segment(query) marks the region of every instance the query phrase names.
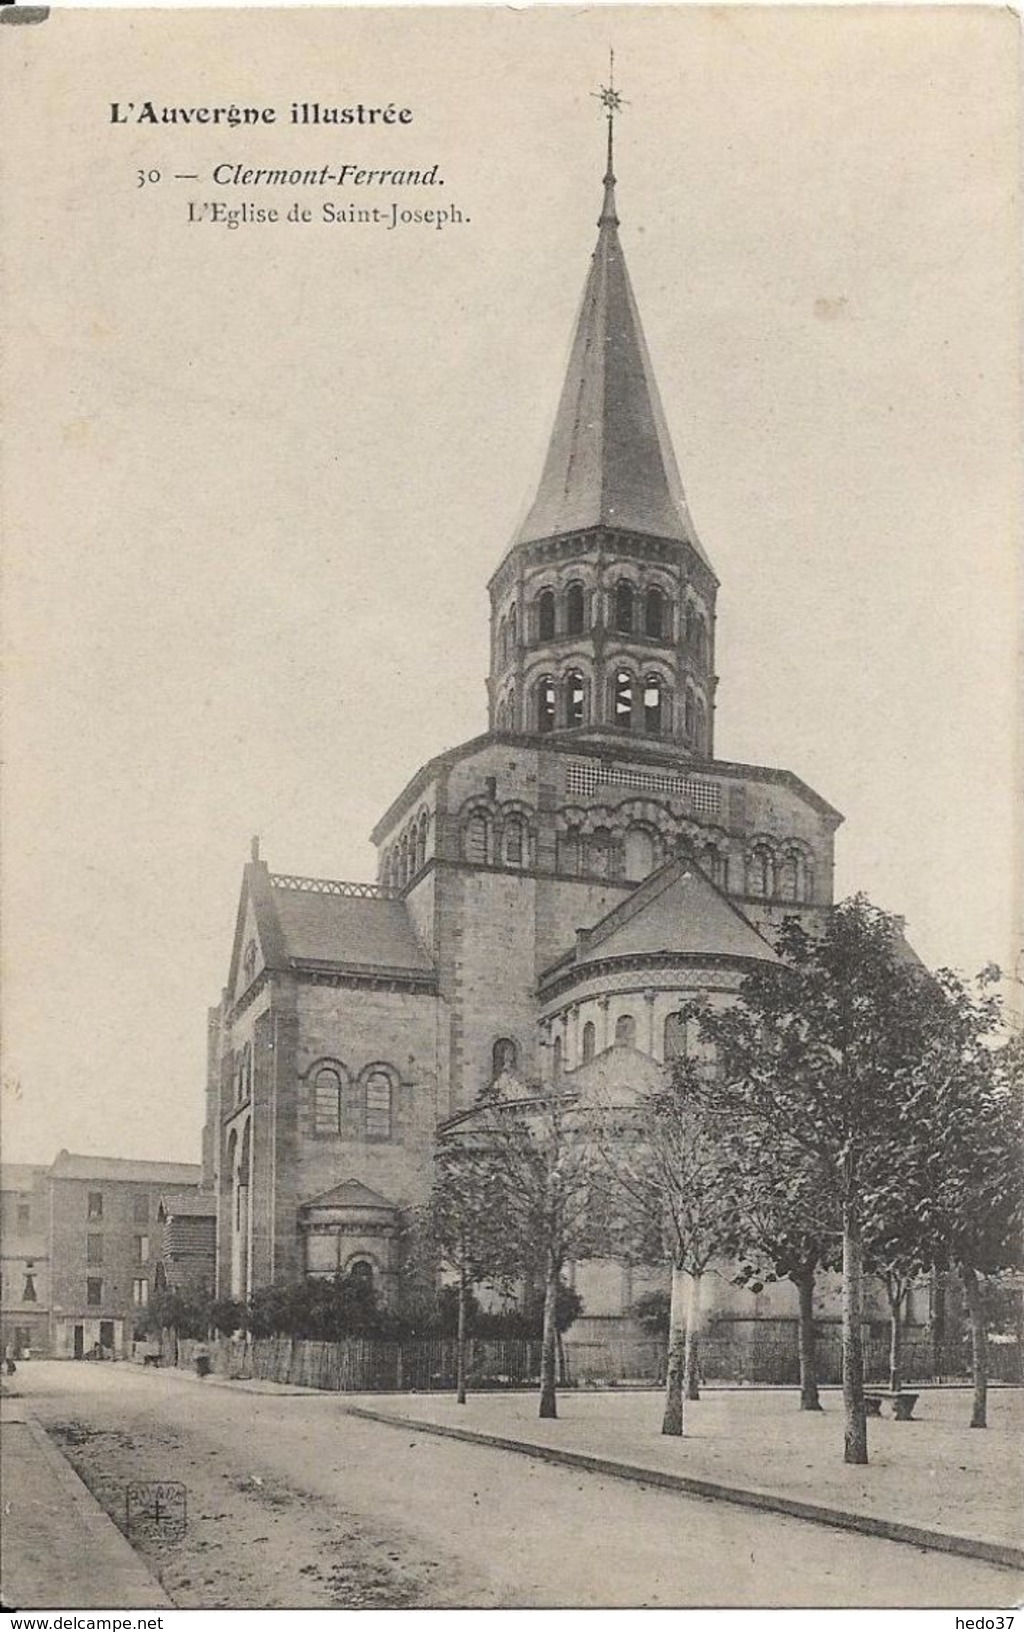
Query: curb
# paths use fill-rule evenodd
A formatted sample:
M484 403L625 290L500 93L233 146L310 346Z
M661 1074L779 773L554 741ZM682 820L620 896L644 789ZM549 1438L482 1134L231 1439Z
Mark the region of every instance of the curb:
M97 1577L108 1579L116 1568L118 1587L96 1601L97 1607L105 1606L111 1598L131 1598L131 1608L175 1608L174 1603L137 1553L36 1419L25 1413L5 1420L4 1427L23 1428L29 1435L35 1451L54 1476L76 1520L94 1544L97 1552ZM77 1605L33 1605L28 1607L77 1608ZM107 1562L99 1563L105 1553ZM90 1590L86 1598L95 1596Z
M352 1405L344 1409L348 1415L398 1428L478 1444L527 1456L538 1460L675 1491L679 1493L801 1519L831 1527L973 1559L1015 1570L1024 1569L1024 1549L921 1527L739 1487L727 1486L698 1478L639 1466L585 1453L559 1449L469 1429L419 1421Z

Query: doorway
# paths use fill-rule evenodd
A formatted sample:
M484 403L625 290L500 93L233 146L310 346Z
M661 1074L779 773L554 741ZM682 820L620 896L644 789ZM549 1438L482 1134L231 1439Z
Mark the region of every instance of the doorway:
M73 1352L75 1360L84 1358L84 1326L81 1324L76 1324L74 1328L73 1345Z
M114 1322L110 1320L101 1320L99 1324L99 1342L105 1356L109 1353L109 1357L113 1358L114 1344Z

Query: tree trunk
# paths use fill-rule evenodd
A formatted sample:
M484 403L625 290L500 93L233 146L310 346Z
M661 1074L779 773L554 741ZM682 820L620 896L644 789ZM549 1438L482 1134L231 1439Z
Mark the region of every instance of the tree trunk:
M988 1350L987 1327L982 1305L981 1292L976 1272L972 1268L962 1264L961 1272L969 1318L971 1335L973 1398L970 1428L987 1428Z
M844 1411L844 1462L848 1464L864 1464L868 1462L866 1418L864 1400L863 1354L861 1325L862 1311L862 1245L858 1220L851 1204L845 1201L843 1209L842 1367Z
M684 1343L684 1271L674 1264L672 1268L666 1389L662 1431L662 1435L682 1436L684 1419L683 1395Z
M544 1303L541 1359L541 1388L539 1410L540 1418L557 1418L556 1391L557 1328L556 1323L556 1306L560 1275L560 1267L553 1255L549 1253Z
M894 1393L899 1392L902 1385L901 1367L902 1355L902 1314L905 1297L905 1289L899 1280L887 1282L887 1290L890 1312L889 1379L889 1390Z
M699 1362L700 1316L702 1277L701 1272L692 1272L690 1278L688 1294L684 1354L683 1387L685 1398L690 1401L699 1401Z
M802 1411L822 1411L818 1388L813 1303L815 1279L815 1267L813 1262L802 1268L800 1272L792 1277L798 1289L799 1301L799 1353L800 1407Z
M458 1289L457 1334L457 1403L464 1406L467 1397L466 1388L467 1312L468 1292L466 1275L464 1265L460 1264Z

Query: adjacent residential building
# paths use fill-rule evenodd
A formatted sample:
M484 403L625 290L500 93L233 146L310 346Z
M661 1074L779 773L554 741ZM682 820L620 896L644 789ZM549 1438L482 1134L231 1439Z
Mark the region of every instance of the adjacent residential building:
M191 1190L162 1194L158 1206L159 1246L154 1271L154 1289L159 1290L180 1291L186 1288L203 1288L212 1292L215 1282L216 1223L217 1206L214 1196Z
M42 1355L49 1352L50 1269L48 1232L49 1200L45 1166L5 1163L0 1170L0 1349L19 1355L30 1354Z
M49 1353L56 1358L80 1358L95 1351L116 1359L130 1355L135 1328L153 1292L163 1226L158 1217L161 1199L167 1191L197 1191L201 1177L200 1165L143 1161L73 1154L62 1150L48 1171L51 1289Z

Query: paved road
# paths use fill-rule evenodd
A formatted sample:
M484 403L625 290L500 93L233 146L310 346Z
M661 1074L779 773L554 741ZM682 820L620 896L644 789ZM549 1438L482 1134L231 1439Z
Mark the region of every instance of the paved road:
M133 1366L34 1362L18 1369L21 1394L111 1513L122 1513L129 1479L181 1480L189 1490L189 1525L185 1541L145 1535L137 1543L175 1602L185 1607L480 1606L1005 1606L1014 1600L1015 1576L998 1568L770 1515L756 1514L350 1418L337 1395L254 1394L168 1371L144 1371Z

